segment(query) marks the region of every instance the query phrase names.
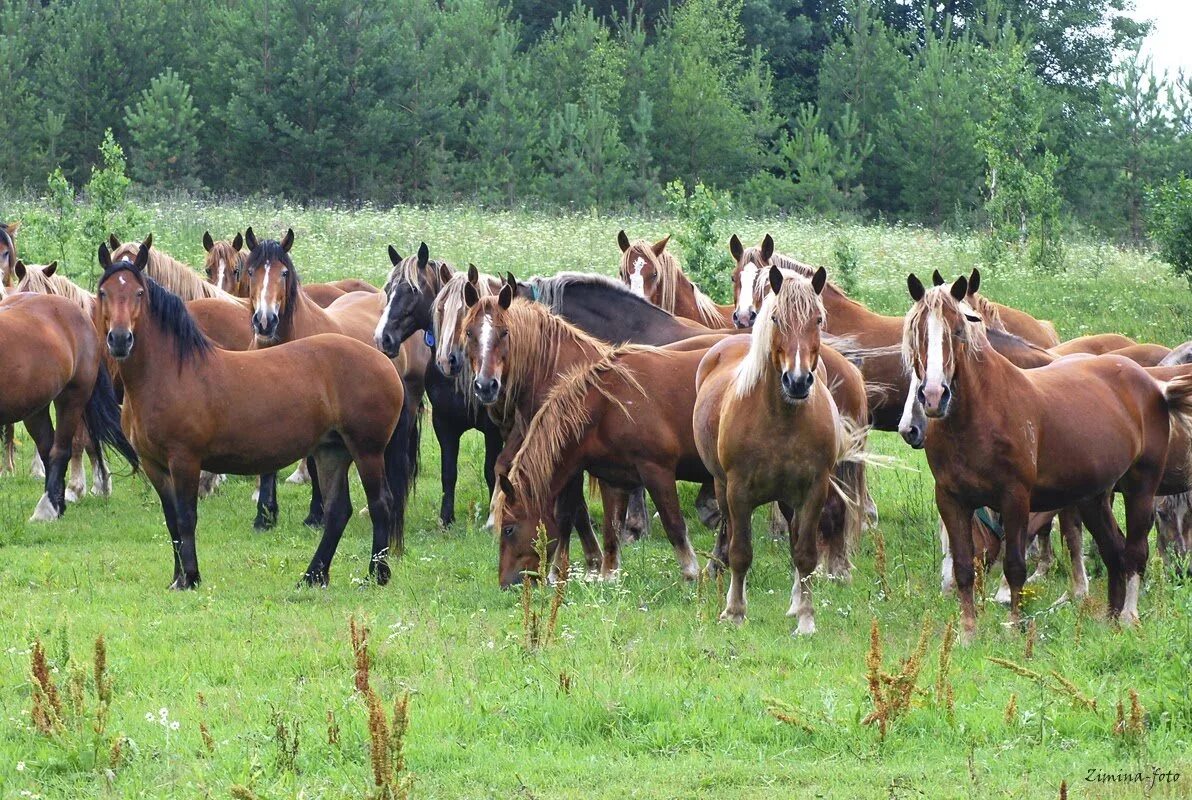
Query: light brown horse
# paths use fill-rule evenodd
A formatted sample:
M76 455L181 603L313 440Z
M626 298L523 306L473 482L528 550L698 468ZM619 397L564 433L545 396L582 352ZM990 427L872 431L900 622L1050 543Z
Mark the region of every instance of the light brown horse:
M1077 337L1049 348L1054 355L1062 356L1080 354L1102 355L1135 345L1135 341L1123 335L1112 333L1105 333Z
M676 316L689 319L711 328L724 328L733 326L733 306L717 304L697 287L683 271L676 256L666 249L670 236L652 244L643 239L630 242L624 230L620 230L617 238L622 254L619 266L620 278L634 293Z
M115 234L110 234L108 245L114 263L123 260L134 261L142 244L147 243L149 247L149 260L146 267L146 273L158 284L185 301L192 300L202 297L213 297L231 301L235 301L235 296L219 287L207 282L202 275L176 259L152 246L153 236L151 232L142 243L130 242L122 244Z
M984 505L1000 512L1005 533L1005 573L1009 583L1011 620L1019 620L1021 592L1025 577L1024 539L1029 513L1076 505L1098 544L1109 575L1109 614L1128 624L1138 620L1137 599L1147 555L1147 535L1152 524L1154 497L1162 481L1173 414L1182 425L1192 410L1192 379L1181 377L1162 384L1129 360L1114 355L1059 362L1042 369L1020 370L990 347L980 318L961 305L967 294L967 278L927 291L913 274L907 283L914 304L906 318L903 348L905 364L920 381L919 398L929 419L925 450L936 484L936 504L948 530L966 640L975 633L971 518ZM1124 494L1128 533L1124 542L1112 514L1111 502L1115 490Z
M787 521L791 555L795 570L789 616L798 616L797 634L813 634L815 627L810 582L817 561L816 540L824 507L832 488L831 474L841 462L855 459L864 446L864 429L847 424L835 405L821 358L821 331L826 313L820 298L827 275L821 267L810 280L769 268L772 294L763 302L746 352L727 353L729 343L712 348L699 366L693 424L698 451L715 480L717 498L727 517L730 586L721 619L741 623L746 615L745 580L752 561L751 515L755 507L777 501ZM862 497L850 497L853 538L859 535Z
M388 553L401 553L409 479L405 449L413 419L405 412L402 384L388 360L374 348L341 336L316 336L260 352L227 352L213 346L199 330L180 299L157 284L145 272L150 259L149 247L142 245L134 261L112 262L106 246L100 245L99 258L104 271L99 283L96 320L112 356L119 361L125 388L123 424L141 456L145 472L159 495L174 549L174 589L194 588L201 580L195 543L199 470L255 475L275 471L312 453L319 464L319 479L327 502L323 537L302 579L308 584L326 584L337 543L351 515L348 469L354 462L367 495L374 534L369 571L381 585L389 581ZM197 412L210 406L212 396L223 398L224 414Z
M100 345L91 321L76 304L66 298L19 292L0 302L0 373L9 377L0 396L0 423L9 424L23 420L45 465L45 492L34 511L32 521L57 520L66 510L65 475L76 432L85 427L98 443L115 447L136 468L138 456L120 429L119 409L108 373L101 362ZM96 453L102 464L102 450Z

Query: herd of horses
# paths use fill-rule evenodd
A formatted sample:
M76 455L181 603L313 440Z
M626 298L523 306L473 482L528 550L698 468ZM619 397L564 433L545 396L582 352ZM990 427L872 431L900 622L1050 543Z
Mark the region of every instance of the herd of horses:
M112 492L105 447L145 474L159 496L174 550L173 589L194 588L201 580L195 541L199 500L229 474L258 475L255 527L268 529L277 521L276 472L298 462L292 481L312 484L307 523L324 531L302 581L326 586L338 542L353 510L348 469L356 466L373 531L370 573L379 585L389 581L388 557L402 554L407 499L417 476L422 408L427 399L441 454L441 524L453 523L461 435L482 432L501 587L569 575L571 533L578 534L586 574L615 578L622 545L646 534L648 492L685 580L700 574L675 484L697 483L697 515L716 535L706 571L729 573L723 620L744 620L754 510L769 505L772 524L787 530L794 573L790 609L800 635L815 631L812 579L817 572L847 580L851 551L878 516L867 483L882 459L866 450L869 430L897 430L912 447L925 449L940 514L944 588L958 593L965 639L975 634L974 575L1000 557L1011 621L1019 621L1029 543L1037 543L1040 576L1051 563L1050 529L1056 517L1073 562L1073 595L1087 595L1082 529L1089 528L1107 572L1109 617L1135 623L1150 531L1157 521L1163 558L1185 567L1192 528L1192 346L1170 349L1109 333L1060 342L1053 325L983 296L978 271L948 283L936 272L929 287L910 274L906 316L882 316L849 297L819 269L777 252L771 235L750 248L732 236L734 303L718 306L689 279L667 244L619 235L619 280L581 272L526 279L489 275L433 259L425 242L408 258L389 247L391 270L382 290L358 279L304 284L291 257L292 229L279 240L258 239L251 228L223 242L204 234L205 276L144 242L110 240L97 247L101 274L94 295L46 265L26 264L17 257L18 223L0 224L0 365L8 381L0 400L0 422L6 426L5 469L13 471L12 424L26 424L46 483L33 519L56 520L86 489L83 457L91 457L94 494ZM599 487L603 530L595 535L584 476ZM545 533L551 574L539 577L538 542ZM1124 497L1125 536L1112 514L1115 493Z

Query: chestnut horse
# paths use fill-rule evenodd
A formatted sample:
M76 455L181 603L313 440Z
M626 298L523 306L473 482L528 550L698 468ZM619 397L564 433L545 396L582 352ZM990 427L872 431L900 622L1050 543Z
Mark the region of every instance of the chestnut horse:
M109 376L101 358L99 341L92 322L74 302L62 297L19 292L0 302L0 374L7 376L4 392L0 392L0 423L11 424L23 420L45 465L45 491L32 516L33 521L57 520L66 510L65 475L76 433L84 426L97 443L113 446L136 469L138 456L120 428L120 412ZM103 453L97 446L96 457L103 463Z
M313 453L326 502L323 537L302 579L309 585L326 585L336 547L351 514L348 468L355 463L367 497L374 532L369 571L381 585L389 581L388 553L401 554L409 479L405 453L413 421L405 407L402 384L388 360L373 348L342 336L316 336L260 352L228 352L215 347L199 330L180 299L160 286L145 271L150 259L149 247L141 246L134 261L112 261L106 246L101 245L97 321L111 355L119 361L125 388L123 422L139 452L144 470L159 496L175 552L172 589L192 589L201 581L195 542L199 470L243 474L269 473ZM195 410L211 406L213 397L221 398L223 414L199 413Z
M619 277L634 293L675 316L686 318L712 328L732 327L733 305L720 306L704 293L685 275L676 257L666 249L670 236L652 244L643 239L631 242L622 229L617 238L622 253L619 266Z
M1097 542L1109 576L1109 614L1128 624L1138 620L1137 599L1147 555L1147 535L1153 521L1154 496L1162 481L1173 414L1182 425L1192 410L1192 377L1158 382L1135 363L1114 355L1059 362L1044 369L1021 370L990 347L979 317L961 303L967 295L967 279L928 290L911 274L907 284L914 304L906 318L903 346L905 364L920 381L919 399L929 419L925 450L936 484L936 503L948 531L961 606L963 635L970 641L975 631L971 518L983 505L1000 512L1005 533L1005 573L1010 586L1010 616L1017 623L1025 574L1024 539L1030 510L1045 511L1076 505ZM1110 505L1115 489L1124 495L1128 533L1123 541Z
M832 488L832 472L841 462L854 460L864 447L865 429L850 425L836 408L821 359L820 333L826 315L820 296L827 280L823 267L811 279L785 274L772 265L768 273L773 293L763 302L746 352L731 352L731 341L713 347L704 357L697 373L693 425L698 452L715 479L716 495L727 520L730 585L721 619L741 623L746 613L745 580L752 561L751 512L760 505L776 501L787 521L791 556L795 569L789 616L798 616L797 634L813 634L815 627L810 582L817 561L816 540L824 507ZM849 498L852 539L859 535L861 496Z

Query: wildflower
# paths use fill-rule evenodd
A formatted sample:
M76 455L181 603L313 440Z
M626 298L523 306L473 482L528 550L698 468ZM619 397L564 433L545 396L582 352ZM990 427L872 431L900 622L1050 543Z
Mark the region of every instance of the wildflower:
M19 772L23 772L26 767L25 761L18 761L15 769Z
M152 713L153 712L147 712L145 716L146 721L151 722L152 722L156 719Z
M175 731L179 730L180 724L177 720L170 723L170 730Z

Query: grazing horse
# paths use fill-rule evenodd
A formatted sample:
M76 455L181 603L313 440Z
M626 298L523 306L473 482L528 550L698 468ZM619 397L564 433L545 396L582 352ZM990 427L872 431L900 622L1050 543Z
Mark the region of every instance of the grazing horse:
M405 453L413 420L405 409L402 384L388 360L373 348L342 336L317 336L272 348L267 352L227 352L215 347L199 330L180 299L156 283L145 271L150 259L149 247L142 245L135 260L113 262L106 246L101 245L97 319L111 355L119 361L126 391L122 420L140 455L144 470L159 496L175 553L172 589L192 589L201 581L195 542L199 470L240 474L269 473L313 453L326 503L323 537L302 579L309 585L327 585L332 558L351 513L348 468L355 463L366 494L374 533L369 571L380 585L389 581L388 553L401 554L405 507L410 479ZM221 398L222 414L196 412L211 406L215 397Z
M218 298L231 302L236 300L235 296L219 287L207 282L200 273L152 246L153 236L151 232L142 243L130 242L122 244L115 234L110 234L108 243L113 263L124 260L133 261L136 257L142 244L147 244L149 248L149 260L146 267L146 273L158 284L185 301L193 300L202 297Z
M33 521L57 520L66 510L65 475L76 432L84 425L99 446L110 444L136 469L139 458L120 428L120 412L109 376L101 358L99 341L90 318L71 300L61 297L20 292L0 301L0 372L9 378L0 397L0 423L11 424L23 420L45 465L45 491L32 516ZM97 458L103 462L103 452L97 447ZM54 421L49 406L54 406Z
M821 359L821 332L826 314L820 296L826 283L826 271L820 267L811 280L769 268L772 294L762 303L746 353L730 353L732 340L710 349L701 362L697 376L693 423L697 450L714 479L717 499L726 515L731 578L722 619L742 623L746 613L745 580L752 561L751 512L760 505L776 501L787 521L791 555L795 570L789 615L798 617L797 634L815 632L810 582L817 562L816 540L822 513L832 488L832 473L841 462L854 460L864 445L865 429L850 425L836 408ZM854 538L859 534L861 497L848 498Z
M432 423L441 451L440 466L442 490L440 521L444 527L455 521L455 493L461 437L468 430L480 430L485 438L484 474L491 500L495 485L494 467L502 446L500 431L490 416L475 400L470 388L470 379L462 373L454 378L446 376L434 362L426 371L426 391L432 406ZM443 287L457 277L448 263L430 260L428 246L422 242L415 256L404 258L390 245L389 256L393 267L385 286L385 307L373 333L377 347L391 357L396 356L403 343L420 329L435 359L434 304Z
M983 506L1000 512L1005 533L1004 571L1009 582L1011 621L1019 621L1022 586L1026 577L1024 539L1030 511L1047 511L1076 505L1097 543L1109 575L1108 613L1128 624L1138 621L1137 600L1147 555L1147 535L1153 521L1154 496L1162 481L1173 415L1183 425L1192 409L1192 378L1180 377L1161 383L1126 358L1105 356L1056 363L1043 369L1021 370L990 347L980 317L961 304L967 294L967 278L928 290L911 274L907 286L914 304L906 317L903 345L904 361L921 383L917 393L929 420L925 449L936 484L937 507L948 531L966 641L974 635L972 515ZM1124 494L1128 533L1124 541L1111 512L1114 490Z
M21 224L18 220L6 223L0 223L0 300L6 295L11 286L13 270L18 257L15 241L16 234ZM15 472L15 434L12 424L0 425L0 440L3 444L2 462L0 460L0 475Z
M622 252L619 267L620 278L636 294L670 313L713 328L732 326L733 305L720 306L704 293L685 275L676 257L666 249L670 236L652 244L643 239L631 242L622 229L618 234L618 244Z

